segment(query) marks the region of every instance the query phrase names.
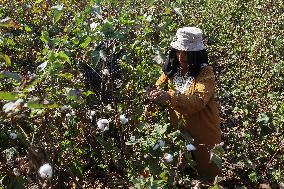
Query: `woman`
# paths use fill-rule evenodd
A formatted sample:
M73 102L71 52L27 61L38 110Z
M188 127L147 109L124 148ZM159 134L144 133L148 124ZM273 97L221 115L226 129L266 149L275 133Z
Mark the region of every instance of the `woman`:
M167 105L170 113L170 118L173 125L177 127L179 120L183 119L182 132L188 132L194 140L194 143L197 149L192 153L197 164L197 169L202 178L213 178L217 175L221 176L221 171L215 164L210 162L210 150L217 144L221 143L221 131L219 127L220 120L219 115L218 105L214 99L215 79L212 67L208 65L208 59L202 38L202 32L199 28L193 27L185 27L177 30L176 36L176 40L171 43L172 48L169 54L169 58L163 67L163 73L156 83L157 87L151 90L148 94L150 100L156 103Z

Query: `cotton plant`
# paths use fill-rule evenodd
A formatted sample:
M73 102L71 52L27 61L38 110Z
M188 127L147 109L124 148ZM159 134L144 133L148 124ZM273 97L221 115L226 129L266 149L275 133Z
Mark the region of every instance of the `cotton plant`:
M101 119L97 121L97 128L101 131L103 132L109 130L109 120L107 119Z
M44 179L47 179L45 178L50 179L52 176L53 172L52 167L49 163L47 163L43 164L39 169L38 172L40 177Z

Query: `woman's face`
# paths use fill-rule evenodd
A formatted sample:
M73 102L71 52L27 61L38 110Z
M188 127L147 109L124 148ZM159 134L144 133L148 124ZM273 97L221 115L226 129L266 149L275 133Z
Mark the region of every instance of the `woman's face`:
M179 51L178 49L177 54L177 58L180 64L180 65L183 69L187 69L188 68L187 59L187 55L185 51Z

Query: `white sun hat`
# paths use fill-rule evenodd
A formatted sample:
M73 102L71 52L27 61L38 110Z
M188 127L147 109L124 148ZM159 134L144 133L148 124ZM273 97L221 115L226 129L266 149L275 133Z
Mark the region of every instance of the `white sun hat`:
M205 49L205 47L203 43L202 31L200 28L194 27L184 27L178 29L176 35L175 40L170 43L172 44L170 44L172 48L183 51L199 51Z

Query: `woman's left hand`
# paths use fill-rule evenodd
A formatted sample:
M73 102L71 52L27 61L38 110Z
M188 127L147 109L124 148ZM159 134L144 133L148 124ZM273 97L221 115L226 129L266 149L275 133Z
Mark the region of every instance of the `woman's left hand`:
M149 99L154 102L162 104L165 104L166 102L166 101L170 100L170 96L168 92L163 90L157 89L155 89L151 91L149 95Z

